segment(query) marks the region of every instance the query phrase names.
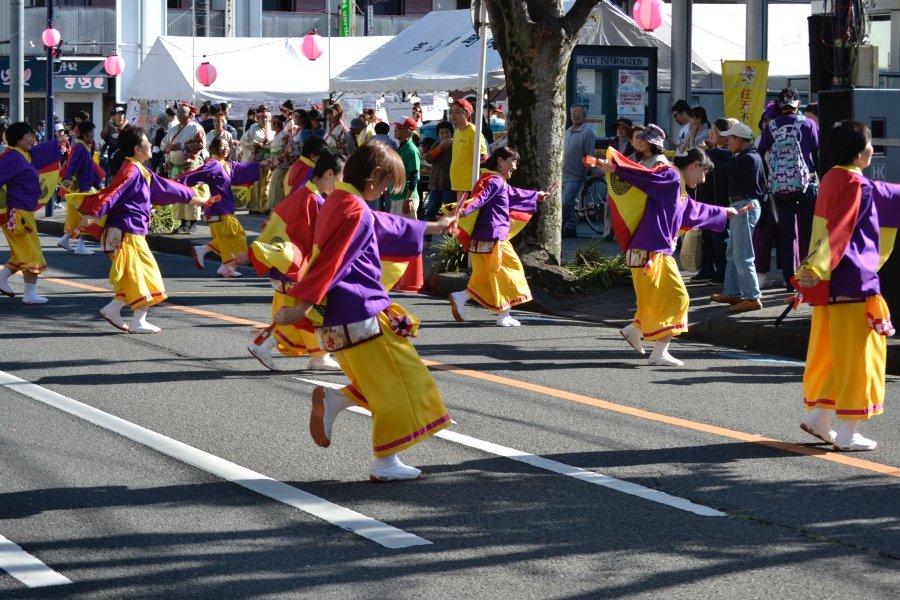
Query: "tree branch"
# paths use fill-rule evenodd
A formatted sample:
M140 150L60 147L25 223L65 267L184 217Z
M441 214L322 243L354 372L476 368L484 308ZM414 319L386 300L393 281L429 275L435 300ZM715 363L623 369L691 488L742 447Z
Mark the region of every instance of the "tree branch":
M562 25L568 36L572 37L576 37L581 28L585 23L593 10L602 0L576 0L576 2L562 20Z

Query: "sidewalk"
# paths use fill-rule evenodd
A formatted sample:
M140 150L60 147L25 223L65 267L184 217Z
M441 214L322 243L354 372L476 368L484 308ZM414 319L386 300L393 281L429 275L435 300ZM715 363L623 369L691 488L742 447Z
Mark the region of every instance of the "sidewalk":
M788 315L778 328L773 323L786 307L785 300L789 296L780 286L763 291L763 310L737 315L729 314L727 306L711 302L710 294L722 292L721 285L687 283L687 289L692 301L689 313L689 330L683 338L741 349L778 355L803 360L806 353L812 309L807 304ZM619 328L629 324L635 309L634 289L626 286L566 299L557 299L546 293L536 293L538 300L522 307ZM209 228L200 223L195 235L150 234L146 237L151 250L186 256L191 256L191 246L210 240ZM579 237L562 239L562 262L571 262L576 250L593 242L592 231L583 223L579 228ZM54 216L46 218L41 210L36 214L39 233L62 236L65 211L65 206L56 209ZM433 290L422 290L442 296L465 287L466 275L448 274L431 280ZM900 375L900 335L888 338L887 373ZM237 216L251 241L259 234L266 217L239 212ZM597 241L609 255L620 252L617 243ZM427 279L429 272L429 253L426 248L424 272ZM781 281L781 273L773 271L770 279ZM692 274L682 272L686 283ZM216 260L210 254L207 260Z

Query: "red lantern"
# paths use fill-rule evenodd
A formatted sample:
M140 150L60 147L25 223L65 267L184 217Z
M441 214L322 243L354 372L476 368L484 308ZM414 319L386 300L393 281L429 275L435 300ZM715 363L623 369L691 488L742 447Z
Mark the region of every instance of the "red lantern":
M51 48L55 48L62 40L60 32L54 28L51 27L43 31L41 38L44 45Z
M107 74L112 77L115 77L121 74L124 70L125 64L123 59L115 52L104 60L104 68Z
M314 29L303 38L302 51L305 57L312 61L316 60L318 58L323 54L325 46L325 41Z
M204 62L196 69L196 78L203 86L211 86L216 80L217 76L217 72L214 66L208 62Z
M638 26L645 31L652 31L660 27L663 21L662 12L662 0L636 0L633 9L633 17Z

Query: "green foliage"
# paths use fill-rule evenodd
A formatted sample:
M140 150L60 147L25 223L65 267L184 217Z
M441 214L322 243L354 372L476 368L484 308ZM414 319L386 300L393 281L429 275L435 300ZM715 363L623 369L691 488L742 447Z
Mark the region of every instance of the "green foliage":
M180 221L173 217L172 205L166 205L168 206L156 207L152 210L149 228L149 233L160 233L167 234L171 232L180 225Z
M434 273L455 272L459 272L467 270L467 254L458 239L454 236L446 235L431 247L436 250L432 264Z
M566 269L573 273L584 289L606 289L629 284L631 280L631 271L625 262L624 256L620 255L609 256L603 254L599 245L593 243L576 251L575 264L565 265Z

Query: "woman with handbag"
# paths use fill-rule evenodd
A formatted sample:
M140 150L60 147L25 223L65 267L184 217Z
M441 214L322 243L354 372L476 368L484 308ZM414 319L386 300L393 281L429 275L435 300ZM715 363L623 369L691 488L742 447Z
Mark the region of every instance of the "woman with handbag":
M650 170L629 161L613 150L609 151L610 160L597 159L596 164L607 174L609 188L612 194L623 194L632 186L646 194L646 205L638 224L629 240L619 240L626 253L626 261L631 268L637 306L633 322L620 331L620 335L639 353L644 354L642 339L656 342L649 360L650 364L660 366L682 366L683 362L671 356L668 350L672 338L687 330L687 312L690 299L673 256L678 233L684 227L708 228L719 231L724 230L728 218L737 215L737 209L713 206L699 203L688 195L687 188L694 188L705 180L706 175L712 168L712 163L702 150L692 147L685 154L674 158L674 167L662 165Z

